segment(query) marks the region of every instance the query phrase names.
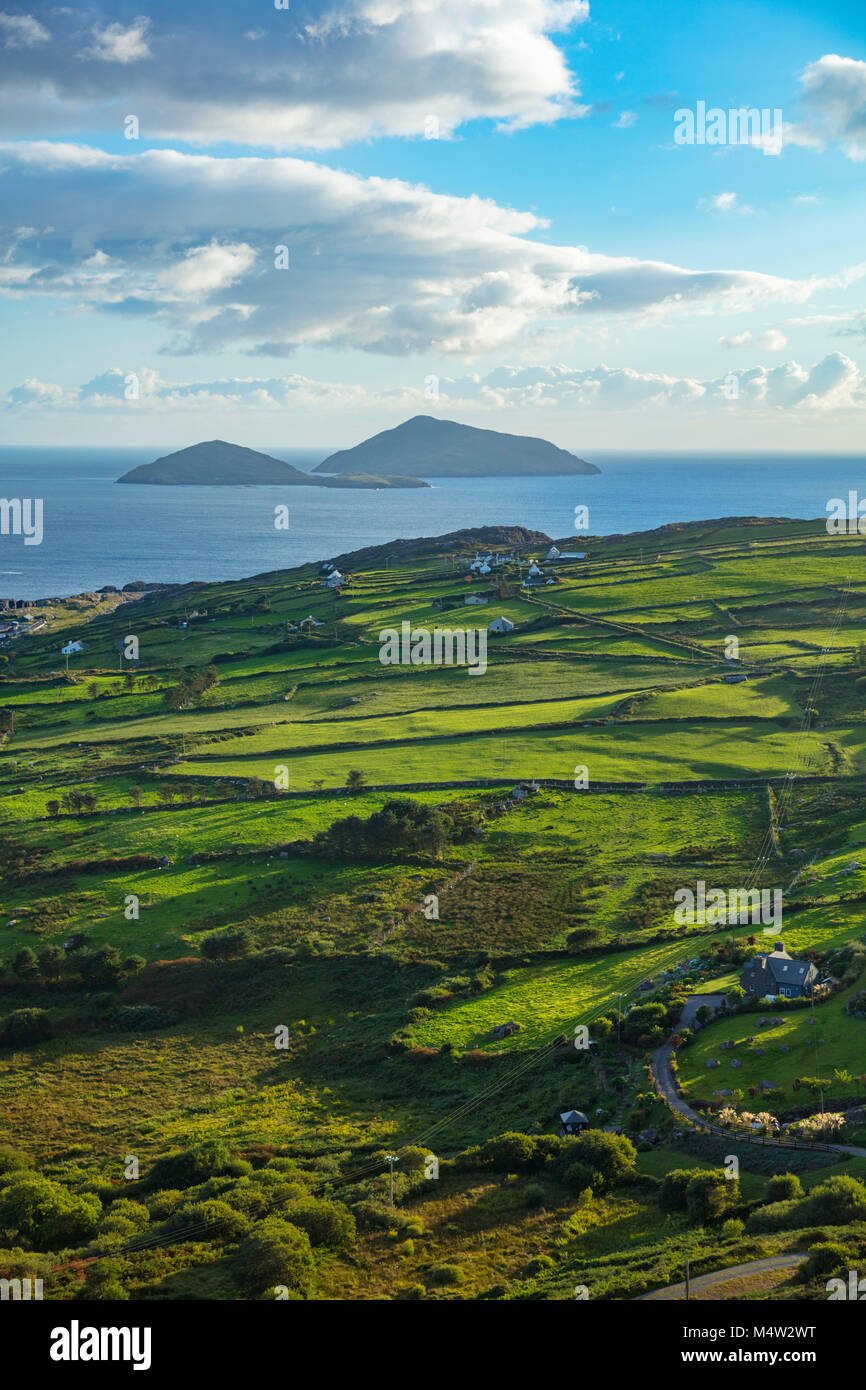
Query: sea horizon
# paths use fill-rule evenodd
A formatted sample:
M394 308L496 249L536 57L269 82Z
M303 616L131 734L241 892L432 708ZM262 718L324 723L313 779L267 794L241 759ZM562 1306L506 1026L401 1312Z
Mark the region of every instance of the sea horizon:
M0 451L0 496L43 499L43 542L27 546L21 536L0 535L0 600L45 599L95 591L109 585L214 582L294 567L390 540L440 535L469 526L522 525L556 538L641 532L666 524L749 516L812 519L824 516L829 498L844 495L866 476L866 455L687 453L595 451L601 473L546 477L436 478L428 489L350 491L280 486L115 486L124 471L155 456L151 448L5 446ZM281 449L277 456L308 471L327 454L325 450ZM289 506L289 530L275 528L275 508ZM575 531L575 507L589 507L589 525ZM689 467L688 485L683 484L682 468Z

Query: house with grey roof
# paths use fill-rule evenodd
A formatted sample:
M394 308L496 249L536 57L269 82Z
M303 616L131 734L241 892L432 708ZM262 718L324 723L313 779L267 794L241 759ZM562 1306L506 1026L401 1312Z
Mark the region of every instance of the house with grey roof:
M748 962L740 978L740 983L746 994L758 998L769 996L780 996L788 998L811 997L818 979L818 971L811 962L793 959L786 951L782 942L777 940L771 952L761 952Z

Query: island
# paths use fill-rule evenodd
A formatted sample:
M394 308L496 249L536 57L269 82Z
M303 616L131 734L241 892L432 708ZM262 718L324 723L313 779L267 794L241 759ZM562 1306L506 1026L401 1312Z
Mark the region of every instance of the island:
M378 476L365 469L330 477L321 477L302 471L283 461L258 451L221 440L212 440L193 445L134 468L117 479L117 483L186 486L302 486L380 489L425 487L429 485L416 477L394 475Z
M479 428L420 414L390 430L382 431L352 448L338 451L318 465L313 472L340 475L370 472L380 475L398 475L425 478L507 476L556 476L600 473L596 466L542 439Z

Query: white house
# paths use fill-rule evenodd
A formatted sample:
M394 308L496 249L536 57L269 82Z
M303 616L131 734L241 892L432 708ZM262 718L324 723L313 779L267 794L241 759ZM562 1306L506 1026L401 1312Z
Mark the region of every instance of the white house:
M332 589L342 586L345 582L345 577L339 571L335 569L328 576L324 581L325 586Z
M487 605L488 599L476 593L471 593L465 597L464 602L467 605Z
M561 554L560 550L554 545L552 545L547 554L546 559L553 560L560 558Z
M488 632L506 633L514 630L515 624L503 616L501 616L491 621L488 625Z
M529 569L528 574L531 576L536 576L541 575L542 572L535 562L533 561Z
M76 641L69 641L61 650L61 654L67 656L83 652L85 648L83 643Z

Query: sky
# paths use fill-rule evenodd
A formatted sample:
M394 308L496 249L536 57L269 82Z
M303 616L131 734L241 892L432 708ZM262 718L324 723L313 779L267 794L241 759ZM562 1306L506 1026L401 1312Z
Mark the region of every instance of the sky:
M651 5L628 0L266 0L164 0L58 5L0 2L0 435L9 444L182 447L215 436L259 448L346 447L419 413L549 439L565 448L862 452L866 411L866 7L854 2Z

